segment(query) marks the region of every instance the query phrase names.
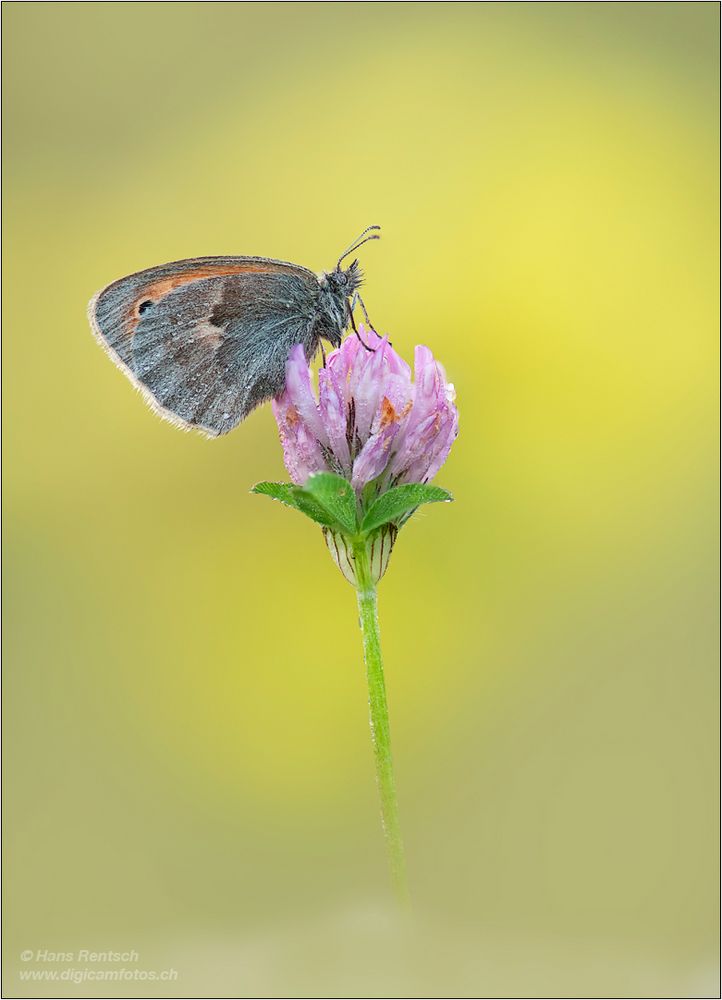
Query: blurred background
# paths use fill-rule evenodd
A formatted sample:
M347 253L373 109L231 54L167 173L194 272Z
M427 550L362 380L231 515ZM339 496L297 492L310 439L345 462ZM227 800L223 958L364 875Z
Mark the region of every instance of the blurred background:
M716 421L718 6L712 3L287 4L283 3L5 4L5 484L6 996L632 997L716 995L717 925ZM457 503L421 512L401 535L379 596L399 793L415 912L400 922L390 902L374 780L355 599L309 521L247 492L256 480L286 478L270 408L261 408L236 433L212 442L159 421L92 339L84 311L92 293L120 275L169 260L204 254L267 254L322 271L367 224L383 224L383 240L362 250L370 315L408 358L417 342L430 345L456 384L462 432L437 482L453 491ZM138 951L130 968L177 971L168 982L26 982L19 972L83 966L38 958L37 952Z

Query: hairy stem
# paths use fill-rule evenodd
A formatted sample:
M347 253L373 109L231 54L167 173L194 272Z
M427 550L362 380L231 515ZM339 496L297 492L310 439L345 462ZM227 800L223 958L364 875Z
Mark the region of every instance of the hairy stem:
M369 696L370 724L381 807L382 820L394 889L399 900L406 903L408 899L404 850L400 829L398 807L392 761L388 709L386 697L377 608L376 587L372 577L366 541L360 540L354 546L354 562L357 584L357 596L363 642Z

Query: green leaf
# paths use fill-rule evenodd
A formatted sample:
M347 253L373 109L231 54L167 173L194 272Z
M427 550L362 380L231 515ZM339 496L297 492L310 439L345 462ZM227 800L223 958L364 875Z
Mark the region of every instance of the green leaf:
M451 493L440 487L431 485L411 483L398 486L389 490L376 499L364 516L362 523L362 531L369 532L387 523L396 521L404 515L408 514L421 504L436 502L449 502L453 500Z
M292 507L296 507L295 499L293 495L294 485L289 483L267 482L259 482L249 492L261 495L266 495Z
M262 482L257 484L252 488L251 492L261 495L265 495L299 511L321 525L328 527L336 526L334 520L313 498L308 496L298 487L293 484L285 483Z
M319 505L333 520L342 530L351 535L357 534L358 528L356 510L356 495L350 483L342 477L330 472L319 472L309 477L303 488L298 488L300 492Z
M294 492L295 500L297 509L313 520L325 527L337 528L335 520L310 496L301 487L295 487Z

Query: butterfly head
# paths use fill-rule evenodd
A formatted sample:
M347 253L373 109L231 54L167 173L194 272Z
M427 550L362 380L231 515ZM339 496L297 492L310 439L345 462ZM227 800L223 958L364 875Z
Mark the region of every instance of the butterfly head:
M380 238L380 226L374 225L366 228L341 255L334 270L328 277L330 284L336 292L350 298L363 281L363 277L358 260L354 259L350 266L344 270L341 263L363 244Z
M336 347L340 345L343 333L352 316L354 294L363 282L363 276L357 258L346 269L342 265L344 260L362 245L370 240L378 239L379 226L371 226L364 231L339 258L333 271L322 274L319 279L320 289L319 309L321 314L320 321L314 326L314 335L328 340Z
M338 264L336 269L327 276L329 284L334 291L341 297L350 298L363 282L363 275L358 260L354 260L349 267L344 270Z

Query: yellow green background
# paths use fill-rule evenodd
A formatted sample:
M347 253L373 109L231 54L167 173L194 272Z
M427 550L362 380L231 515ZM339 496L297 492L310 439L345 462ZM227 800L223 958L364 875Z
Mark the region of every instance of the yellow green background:
M717 3L269 4L5 3L5 668L6 996L588 997L713 996L716 991L716 647ZM346 243L368 223L383 224L383 240L362 249L367 304L376 323L408 357L417 342L431 345L457 387L462 432L437 481L454 492L456 504L423 511L402 532L379 596L397 773L415 913L399 922L388 899L354 598L311 523L247 491L256 480L285 478L273 417L265 406L230 436L211 442L157 420L92 339L84 311L97 288L140 267L200 254L260 254L329 269ZM22 983L18 971L83 965L20 960L22 951L138 950L140 969L177 969L174 984Z

